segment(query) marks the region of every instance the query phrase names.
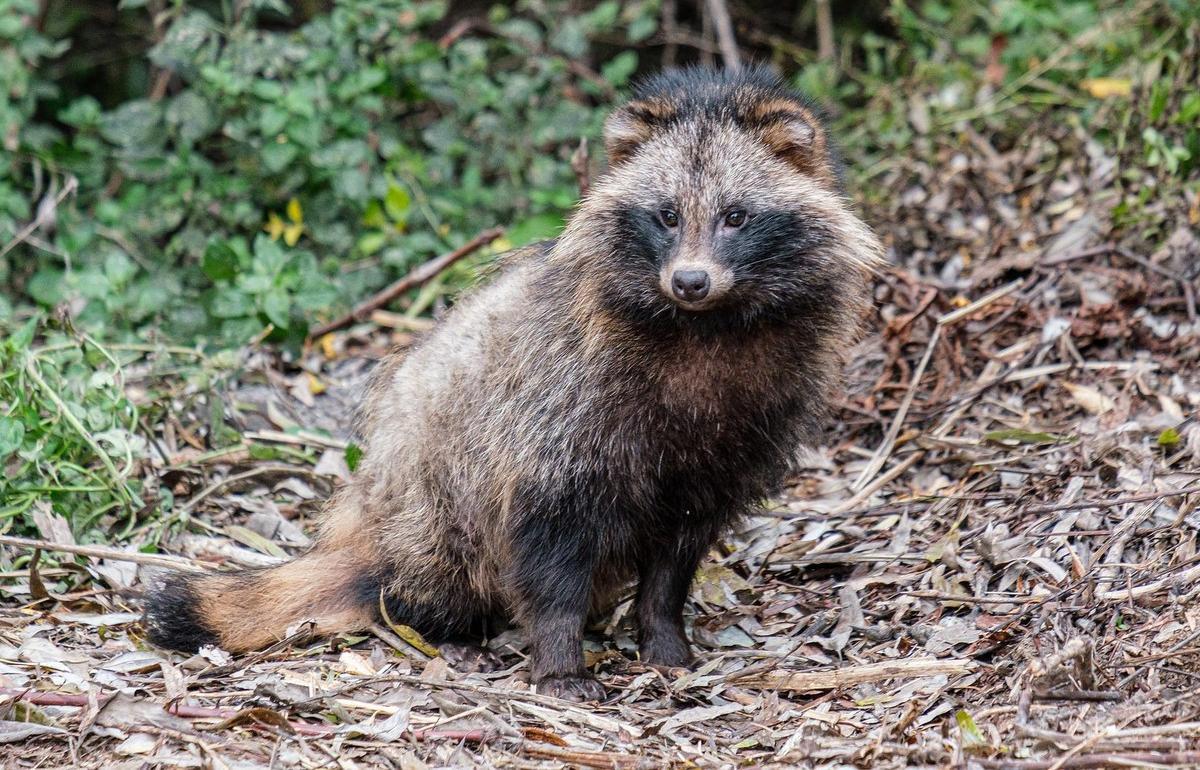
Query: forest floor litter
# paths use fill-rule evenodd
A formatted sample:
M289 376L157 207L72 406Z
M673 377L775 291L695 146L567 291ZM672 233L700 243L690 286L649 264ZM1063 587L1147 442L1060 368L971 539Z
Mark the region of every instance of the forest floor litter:
M493 674L457 674L403 628L386 626L331 640L285 640L268 651L234 658L217 649L189 657L147 647L137 623L145 571L185 562L210 567L267 565L305 546L331 487L346 475L349 416L372 360L419 334L385 313L323 338L299 360L284 364L272 350L252 346L216 392L179 380L161 424L149 426L160 457L141 471L174 499L173 521L138 523L163 534L158 553L73 543L70 530L42 511L40 553L0 585L0 764L6 767L388 768L949 767L1000 769L1200 766L1200 323L1197 319L1200 200L1183 201L1173 230L1154 251L1108 224L1113 167L1078 126L1038 130L1019 148L1001 152L980 136L934 149L936 165L901 160L871 181L890 203L865 212L889 245L894 264L880 279L869 337L853 350L839 412L822 447L803 453L786 487L707 558L693 588L688 621L699 660L691 670L655 670L638 664L626 600L592 630L586 657L610 693L602 705L571 704L535 694L525 681L524 641L509 631L489 642L511 667ZM126 388L138 392L156 354L126 369ZM6 537L5 552L29 554L40 541Z

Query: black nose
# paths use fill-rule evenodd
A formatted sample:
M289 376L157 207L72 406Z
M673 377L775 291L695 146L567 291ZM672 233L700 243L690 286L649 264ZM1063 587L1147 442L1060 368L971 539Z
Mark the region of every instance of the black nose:
M710 281L708 273L702 270L683 270L674 272L672 276L672 291L678 299L690 302L698 301L707 296L710 288Z

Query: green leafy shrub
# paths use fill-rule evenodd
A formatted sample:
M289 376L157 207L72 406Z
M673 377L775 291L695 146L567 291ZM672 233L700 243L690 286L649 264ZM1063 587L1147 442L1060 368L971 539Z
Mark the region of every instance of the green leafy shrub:
M552 29L553 8L518 14L499 6L463 34L439 43L430 30L446 13L445 3L402 0L345 0L289 29L278 15L249 9L232 18L218 18L187 3L177 3L160 18L162 36L147 54L160 89L128 98L108 110L91 94L68 99L36 75L38 66L66 49L29 28L35 2L19 0L1 28L4 68L22 73L0 115L12 154L0 164L0 233L13 233L30 218L38 200L53 210L54 230L21 243L0 261L13 300L50 308L69 302L77 325L90 329L136 330L152 325L174 338L238 345L270 328L272 339L297 343L314 319L332 314L418 262L457 245L482 228L500 223L510 227L510 243L553 235L578 194L567 159L580 137L597 135L604 103L624 85L638 60L633 52L618 53L597 76L577 64L595 35L644 34L653 27L652 5L605 3ZM53 205L58 192L77 183L78 192Z
M578 196L570 159L580 137L598 138L603 115L636 73L656 70L674 48L677 63L701 60L716 46L702 38L701 3L677 3L676 35L659 34L659 0L530 0L493 6L423 0L238 0L0 0L0 466L0 531L34 532L32 512L46 509L65 516L82 538L119 538L149 527L173 508L170 489L153 487L160 468L150 465L158 414L177 407L174 394L153 384L189 376L192 395L210 392L212 361L176 347L189 363L164 373L146 364L167 342L226 350L263 338L293 350L315 322L331 318L419 263L497 224L508 230L494 250L555 234ZM934 169L975 132L1000 151L1022 146L1034 130L1069 130L1115 161L1112 222L1157 244L1196 209L1200 158L1200 6L1186 0L995 0L883 0L835 10L838 59L819 60L809 3L780 12L776 4L747 0L731 5L746 57L768 61L833 111L835 133L850 159L851 187L868 208L894 212L896 179L917 163ZM240 444L214 398L199 405L205 450L218 453ZM414 314L473 279L473 264L459 264L407 301ZM136 400L122 386L122 368L140 367Z
M0 521L6 529L10 520L29 519L38 508L65 516L79 532L125 519L131 528L133 514L144 506L138 464L145 458L146 440L139 434L138 411L125 394L120 363L109 351L85 335L71 341L62 337L38 348L32 347L37 320L32 320L0 342L0 405L7 405L0 413L0 464L5 469L0 479Z

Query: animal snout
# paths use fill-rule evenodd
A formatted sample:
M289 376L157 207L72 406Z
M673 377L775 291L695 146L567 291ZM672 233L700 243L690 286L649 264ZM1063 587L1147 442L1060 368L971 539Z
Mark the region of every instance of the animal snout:
M688 302L696 302L702 300L708 295L711 284L708 272L701 270L675 270L672 275L671 286L674 296L680 300Z

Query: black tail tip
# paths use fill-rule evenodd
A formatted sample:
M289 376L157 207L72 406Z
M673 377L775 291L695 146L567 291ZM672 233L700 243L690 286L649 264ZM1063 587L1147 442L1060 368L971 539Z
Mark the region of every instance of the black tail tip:
M205 625L199 611L198 602L199 597L195 585L198 575L176 572L160 573L151 579L147 588L143 621L148 640L156 646L186 652L196 652L202 645L214 645L218 643L218 636Z

